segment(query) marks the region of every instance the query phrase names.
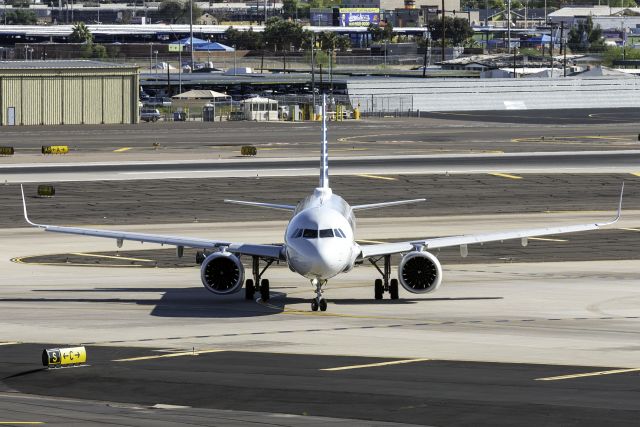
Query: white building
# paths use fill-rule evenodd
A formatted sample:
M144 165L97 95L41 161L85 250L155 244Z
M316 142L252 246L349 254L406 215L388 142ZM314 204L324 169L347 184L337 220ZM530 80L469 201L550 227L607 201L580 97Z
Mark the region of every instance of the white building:
M615 29L623 30L640 28L640 7L626 8L603 6L594 6L590 7L566 7L553 12L548 15L549 20L554 24L560 25L563 21L566 29L577 25L581 22L585 21L588 17L592 18L594 24L604 30Z

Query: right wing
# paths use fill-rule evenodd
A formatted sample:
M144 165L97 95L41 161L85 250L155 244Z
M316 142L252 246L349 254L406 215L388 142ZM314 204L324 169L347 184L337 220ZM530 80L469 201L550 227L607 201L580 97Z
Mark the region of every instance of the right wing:
M358 205L352 206L353 211L373 209L385 207L402 205L427 201L423 198L415 199L396 201L378 203Z
M258 256L263 257L284 260L284 251L282 245L250 244L216 240L202 239L190 237L183 237L130 232L60 226L52 225L38 224L31 221L28 216L24 191L21 185L25 221L31 225L42 229L49 232L53 232L98 237L116 239L119 247L124 240L133 241L155 243L159 244L200 249L222 249L240 255Z
M432 249L455 246L464 246L469 244L508 240L518 238L523 239L523 244L527 241L525 238L593 230L616 223L621 218L622 202L624 187L624 182L621 191L617 214L615 218L609 222L572 225L518 230L502 232L496 232L472 234L433 238L393 243L386 243L367 245L361 246L361 258L366 258L379 256L413 251L417 248Z

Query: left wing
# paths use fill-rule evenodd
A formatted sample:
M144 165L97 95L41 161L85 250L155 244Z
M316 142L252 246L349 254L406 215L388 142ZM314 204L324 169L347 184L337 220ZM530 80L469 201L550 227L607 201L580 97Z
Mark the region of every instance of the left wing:
M284 259L283 245L271 245L255 244L237 243L225 241L173 236L105 230L84 228L68 227L51 225L39 224L32 222L28 217L25 197L23 188L21 187L24 215L26 221L31 225L42 229L46 231L52 232L108 238L116 239L119 248L124 240L154 243L165 245L202 249L220 249L224 248L226 251L241 255L257 256L276 259Z
M384 243L361 246L361 258L366 258L412 251L417 248L432 249L455 246L464 246L469 244L508 240L520 238L525 245L527 237L533 237L551 235L593 230L616 223L621 218L622 200L624 186L623 182L618 208L617 215L612 221L601 223L594 223L574 225L518 230L502 232L482 233L435 238L393 243Z

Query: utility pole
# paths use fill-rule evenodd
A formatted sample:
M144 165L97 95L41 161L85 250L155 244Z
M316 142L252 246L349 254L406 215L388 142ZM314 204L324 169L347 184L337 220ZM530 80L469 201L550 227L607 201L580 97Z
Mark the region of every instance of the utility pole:
M195 68L194 52L193 47L194 38L193 29L193 0L190 0L190 43L191 65L191 69L192 73Z
M442 21L441 19L442 25L442 37L441 50L442 48L441 57L441 62L444 63L445 59L445 0L442 0Z
M563 76L566 77L566 41L564 35L564 21L561 21L561 48L563 52L564 57L563 62Z
M551 77L553 77L554 62L553 55L553 31L553 27L551 24L550 35L550 55L551 73Z
M312 78L311 85L313 104L313 113L311 114L315 115L316 96L315 93L315 60L314 56L315 38L315 33L312 33L311 46L311 62Z
M508 53L512 52L511 51L511 0L508 0L507 3L507 43Z

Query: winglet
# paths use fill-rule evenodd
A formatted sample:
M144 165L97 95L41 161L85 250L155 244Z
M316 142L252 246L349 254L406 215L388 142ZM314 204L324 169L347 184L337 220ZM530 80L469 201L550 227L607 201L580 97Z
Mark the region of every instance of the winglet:
M597 224L600 226L602 226L611 225L617 223L620 219L622 215L622 206L624 190L624 180L622 183L619 201L616 218L611 221L606 223Z
M37 227L41 227L41 225L32 222L28 217L26 202L25 196L24 193L23 185L21 183L21 189L22 199L23 205L24 217L27 223L33 226Z

